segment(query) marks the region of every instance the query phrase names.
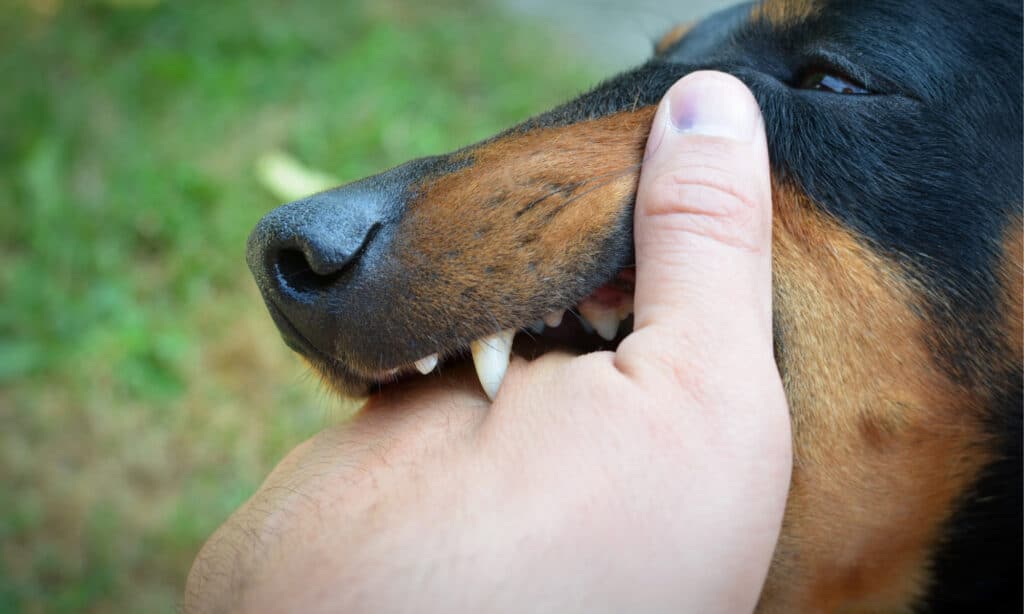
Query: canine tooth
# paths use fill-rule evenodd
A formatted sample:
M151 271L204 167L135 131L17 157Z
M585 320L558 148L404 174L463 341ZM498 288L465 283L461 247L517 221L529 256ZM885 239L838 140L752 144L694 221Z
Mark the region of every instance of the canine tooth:
M610 340L614 339L618 331L619 321L619 316L615 310L605 308L599 305L591 303L582 303L579 308L581 315L586 321L590 323L599 336L606 340Z
M474 364L480 382L489 399L494 400L507 370L509 363L511 348L515 330L506 330L494 335L473 341L470 346Z
M555 328L561 325L565 312L565 309L560 309L552 312L544 316L543 321L548 327Z
M536 334L540 334L544 332L545 326L543 321L538 321L528 327L530 331Z
M417 360L414 364L416 368L421 374L426 375L430 373L435 368L438 363L438 354L434 353Z

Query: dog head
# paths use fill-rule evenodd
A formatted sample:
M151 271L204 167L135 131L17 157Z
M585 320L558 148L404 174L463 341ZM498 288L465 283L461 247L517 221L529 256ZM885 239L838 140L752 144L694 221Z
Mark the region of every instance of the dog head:
M1021 9L1014 2L772 0L725 10L690 28L676 28L658 44L655 58L567 104L480 143L447 155L417 160L375 176L281 207L263 218L250 239L248 262L285 340L343 393L358 395L413 372L415 360L436 354L443 360L463 354L475 340L529 326L553 311L601 305L625 316L631 294L632 210L645 141L658 100L677 79L696 70L728 71L746 83L762 107L773 173L776 352L793 411L795 468L785 526L763 599L763 608L788 611L841 609L894 610L956 602L964 585L990 587L963 597L976 607L979 592L1020 599L1021 202ZM603 329L598 337L574 321L540 335L529 352L555 344L581 349L611 348L630 328ZM993 581L993 563L1009 566L1010 584ZM995 547L991 562L976 562L979 544Z

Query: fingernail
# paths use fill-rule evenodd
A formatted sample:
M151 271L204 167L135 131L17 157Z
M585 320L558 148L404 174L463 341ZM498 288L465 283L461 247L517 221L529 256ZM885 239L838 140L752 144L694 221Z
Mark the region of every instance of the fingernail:
M746 143L752 139L759 116L759 111L751 96L738 80L720 74L696 73L687 77L669 91L670 118L673 126L678 132L723 138Z

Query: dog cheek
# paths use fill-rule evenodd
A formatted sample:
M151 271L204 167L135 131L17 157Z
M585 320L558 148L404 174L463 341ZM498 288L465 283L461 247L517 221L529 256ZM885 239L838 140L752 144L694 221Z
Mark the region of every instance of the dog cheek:
M934 324L927 319L925 305L933 299L906 269L872 250L866 242L821 213L806 196L787 186L778 186L775 199L775 311L780 365L793 416L794 472L785 525L763 599L794 611L831 610L852 603L869 611L898 611L922 595L928 584L931 550L957 499L973 481L988 458L976 451L984 448L983 399L955 384L937 362L928 342Z
M647 123L654 108L635 112L627 118L606 118L579 125L514 134L463 153L465 161L455 172L429 178L417 186L396 234L395 253L400 275L410 279L418 304L444 316L445 306L456 300L454 311L485 326L484 317L491 319L488 328L526 325L524 318L537 318L547 311L571 305L616 273L631 257L631 217Z

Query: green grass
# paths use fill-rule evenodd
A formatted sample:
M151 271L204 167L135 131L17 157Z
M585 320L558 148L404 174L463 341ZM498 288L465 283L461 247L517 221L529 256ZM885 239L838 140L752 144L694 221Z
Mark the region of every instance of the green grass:
M0 103L0 496L0 611L174 611L189 563L206 536L250 495L274 462L303 439L351 410L324 391L281 343L244 268L244 239L259 217L278 203L257 185L254 163L268 151L280 149L347 182L417 156L445 151L492 134L581 90L592 78L554 33L506 18L469 0L432 3L428 10L413 0L226 0L206 2L18 0L0 5L0 70L6 87Z

